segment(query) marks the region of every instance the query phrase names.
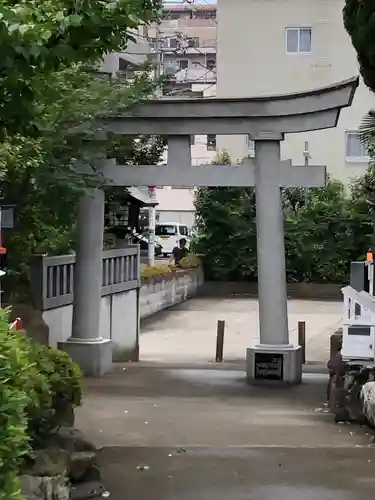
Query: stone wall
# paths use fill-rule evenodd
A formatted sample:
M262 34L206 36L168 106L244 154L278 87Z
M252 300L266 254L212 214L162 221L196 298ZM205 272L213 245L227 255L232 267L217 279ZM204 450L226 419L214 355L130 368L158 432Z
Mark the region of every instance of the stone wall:
M101 300L100 319L100 333L103 338L113 340L113 361L137 361L139 354L139 320L146 318L162 310L184 301L197 294L203 283L203 273L201 269L178 270L166 276L144 280L140 289L134 289L104 296ZM73 308L72 303L41 312L36 310L29 306L16 307L13 315L22 317L24 327L30 337L39 342L55 347L61 342L65 341L71 336L72 314Z
M139 324L137 313L138 290L135 289L101 297L100 314L100 334L105 339L111 339L113 343L113 357L114 361L136 361L138 356L138 346ZM70 337L71 333L73 306L69 304L42 312L42 317L49 330L49 345L56 347L60 342L64 342Z
M180 303L197 294L199 289L203 284L203 273L201 269L192 269L188 270L180 270L165 276L151 279L143 280L140 292L140 319L144 319L158 312L174 305Z

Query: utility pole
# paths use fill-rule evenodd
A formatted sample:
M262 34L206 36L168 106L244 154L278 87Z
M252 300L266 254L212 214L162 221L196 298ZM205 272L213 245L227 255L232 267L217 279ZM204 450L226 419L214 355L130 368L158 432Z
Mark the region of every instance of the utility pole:
M148 265L151 266L155 264L155 238L156 216L156 206L157 202L156 197L156 186L149 186L148 191L151 202L149 209L148 239ZM155 49L156 57L157 55L155 70L155 79L160 81L160 78L163 73L163 57L162 46L159 27L157 27L156 36ZM159 84L157 87L156 96L160 98L163 94L163 89ZM153 143L155 143L155 138L152 138Z
M160 30L157 26L156 31L155 52L156 56L155 75L155 79L158 81L161 77L164 71L163 72L164 60L163 62L164 56L162 48L162 43L160 35ZM157 97L161 97L163 95L163 91L162 86L158 85L157 87L156 94Z

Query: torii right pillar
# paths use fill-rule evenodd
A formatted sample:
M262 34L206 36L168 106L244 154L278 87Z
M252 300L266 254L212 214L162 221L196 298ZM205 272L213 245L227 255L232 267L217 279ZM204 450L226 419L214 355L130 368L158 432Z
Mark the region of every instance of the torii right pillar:
M285 162L280 162L280 143L283 139L283 134L259 134L252 137L255 141L255 174L258 280L260 341L258 345L247 349L246 372L248 382L290 383L297 384L301 382L302 374L302 366L301 347L292 345L289 340L285 254L283 211L281 197L281 187ZM290 167L294 170L300 167Z

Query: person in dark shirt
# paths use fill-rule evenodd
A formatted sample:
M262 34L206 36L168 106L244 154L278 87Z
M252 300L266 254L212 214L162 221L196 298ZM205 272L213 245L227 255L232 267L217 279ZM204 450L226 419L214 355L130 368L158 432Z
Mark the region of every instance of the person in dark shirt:
M188 255L188 250L186 247L186 243L187 243L185 238L181 238L179 241L179 246L174 247L172 251L172 256L171 261L174 261L175 266L180 266L180 263L182 259Z
M327 388L326 401L329 402L331 394L331 390L332 386L331 385L333 377L342 373L344 363L343 362L341 351L343 346L339 345L337 352L331 357L332 358L328 361L327 366L329 373L329 379Z

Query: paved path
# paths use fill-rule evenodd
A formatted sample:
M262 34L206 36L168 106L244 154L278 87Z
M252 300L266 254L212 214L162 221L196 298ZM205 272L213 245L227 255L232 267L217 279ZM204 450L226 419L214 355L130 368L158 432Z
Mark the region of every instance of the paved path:
M100 459L104 482L114 500L132 499L167 500L373 500L375 484L375 452L370 435L366 435L367 430L355 426L334 424L332 417L321 405L326 383L326 375L305 374L303 386L285 389L248 387L244 383L243 370L236 370L236 364L218 369L172 368L136 364L117 368L116 372L100 380L87 380L86 400L77 417L77 425L102 448Z
M233 299L194 299L179 305L143 323L140 344L140 356L142 361L163 362L172 363L176 362L195 363L212 361L215 355L217 320L226 320L224 354L226 360L244 359L247 347L259 341L258 322L258 304L255 299L245 298L235 298ZM329 336L340 324L341 318L342 304L338 302L329 302L298 300L290 300L288 305L290 334L292 342L297 343L297 329L298 321L306 321L307 335L307 360L312 361L327 362L329 349Z
M375 450L372 437L367 429L357 426L336 424L322 404L327 380L322 365L306 365L302 386L279 388L247 386L244 381L243 361L230 361L218 366L211 362L216 319L222 318L228 321L226 353L235 360L243 355L249 337L255 338L256 303L242 300L222 301L217 306L211 301L192 301L148 324L141 343L144 362L117 366L113 373L101 379L86 379L85 402L77 415L77 424L101 449L99 457L104 480L113 500L141 499L154 500L373 500L375 487ZM326 355L329 330L337 326L339 305L315 303L313 308L306 302L290 302L291 326L301 319L307 319L310 338L309 350L311 357L323 359ZM156 335L160 338L159 351L156 346Z

